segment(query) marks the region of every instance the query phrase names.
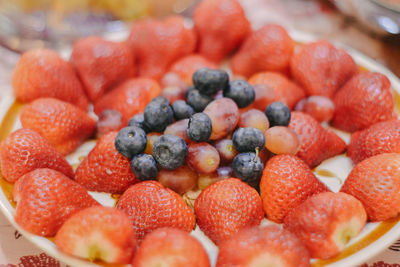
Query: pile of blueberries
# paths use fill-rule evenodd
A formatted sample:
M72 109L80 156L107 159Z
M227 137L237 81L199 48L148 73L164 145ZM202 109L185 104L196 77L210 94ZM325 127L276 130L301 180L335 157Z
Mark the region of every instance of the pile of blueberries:
M143 113L134 116L129 122L128 126L120 130L115 141L115 146L118 152L131 160L131 169L140 180L156 180L159 168L173 170L184 164L188 153L188 147L184 140L177 136L169 134L161 135L153 144L153 155L144 154L147 143L147 132L162 132L175 120L189 119L187 134L190 139L195 142L208 142L212 132L212 122L209 116L202 112L210 102L214 101L214 97L221 89L224 97L231 98L240 109L249 106L255 100L255 90L246 80L235 80L230 82L226 71L203 68L196 71L193 75L193 86L189 87L186 93L186 101L178 100L171 106L168 100L162 97L156 97L147 105ZM233 146L239 153L234 159L232 165L234 175L249 184L256 187L261 177L264 166L257 152L264 147L265 141L264 134L257 128L247 127L238 129L233 133L232 140ZM272 102L265 111L271 126L287 126L290 121L290 110L283 102Z

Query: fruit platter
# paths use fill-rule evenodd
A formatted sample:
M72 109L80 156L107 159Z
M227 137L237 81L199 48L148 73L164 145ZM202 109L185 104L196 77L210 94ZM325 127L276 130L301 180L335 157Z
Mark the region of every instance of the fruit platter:
M400 124L398 117L400 80L384 67L356 51L300 32L288 32L280 25L267 25L253 30L237 0L203 0L195 9L192 18L173 16L162 19L145 19L135 22L127 38L119 41L93 36L78 40L65 58L48 48L23 52L10 77L11 90L5 94L0 111L0 208L13 225L29 240L50 255L71 266L205 266L358 266L400 238Z

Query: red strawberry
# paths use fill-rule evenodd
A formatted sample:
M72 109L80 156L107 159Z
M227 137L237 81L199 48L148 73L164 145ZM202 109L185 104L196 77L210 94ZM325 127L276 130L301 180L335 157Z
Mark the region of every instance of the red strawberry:
M195 217L191 209L187 206L182 197L173 191L164 187L159 183L155 181L145 181L132 186L127 190L124 193L119 200L116 207L121 210L127 213L136 231L138 239L142 240L146 234L147 234L158 228L167 227L177 228L189 232L195 227Z
M328 191L324 184L320 182L305 163L297 157L292 155L279 155L271 158L266 165L261 179L260 190L264 210L268 219L278 223L281 223L285 217L291 210L299 205L312 195L327 191Z
M80 211L72 215L60 228L55 237L55 242L58 249L65 253L92 261L97 259L109 263L116 263L125 264L130 263L136 248L136 235L128 217L125 213L113 208L100 206L93 206Z
M199 196L195 202L194 208L197 219L198 226L214 243L218 245L223 241L235 234L241 229L246 227L260 224L264 216L262 208L262 203L257 191L245 183L235 178L229 178L217 182L207 187Z
M301 145L300 149L296 155L304 161L311 167L315 167L324 160L342 153L346 148L345 142L333 132L322 127L314 118L307 114L300 112L292 112L289 127L297 133L301 141Z
M96 121L85 112L71 104L52 98L40 98L25 106L22 110L20 116L20 120L23 127L31 129L37 132L50 142L56 149L64 155L73 152L76 148L82 144L84 140L92 135L96 126Z
M347 155L353 160L353 162L357 163L369 157L380 154L385 153L400 153L400 120L392 120L388 121L377 123L361 131L356 132L352 134L350 143L348 147Z
M400 153L383 153L366 159L357 164L350 173L341 189L342 192L352 195L362 202L368 215L369 220L374 221L383 221L397 216L400 212Z
M182 57L190 54L194 52L196 45L197 37L194 31L183 17L179 16L171 16L162 21L153 19L148 19L140 21L134 23L127 42L130 47L134 52L139 66L139 76L153 78L157 80L161 79L163 75L168 69L172 63Z
M81 108L87 110L88 102L81 84L72 67L69 63L65 61L54 51L46 49L37 49L23 53L15 67L11 79L12 85L17 99L25 103L43 97L53 97L73 104Z
M150 100L157 96L161 94L161 89L157 82L151 79L145 78L133 78L135 79L130 79L121 84L116 88L106 94L102 97L98 99L94 106L94 112L99 115L104 111L109 109L113 109L119 111L123 116L123 120L127 123L130 118L135 115L139 113L143 112L145 107Z
M333 45L326 41L319 41L307 44L301 47L299 51L292 56L290 65L291 69L291 73L294 78L305 90L308 95L318 95L332 97L337 90L347 81L358 72L357 66L351 56L342 49L336 49Z
M248 77L255 73L265 71L285 71L289 68L289 63L295 44L283 27L276 25L267 25L250 34L246 39L238 52L233 57L231 61L231 67L233 72L238 75Z
M206 0L199 3L194 12L193 17L195 28L199 36L199 47L198 49L201 54L212 61L219 62L236 49L238 48L247 35L251 32L250 24L246 17L243 9L237 0Z
M344 193L325 192L317 195L312 196L291 212L286 217L284 221L284 227L296 235L300 239L310 252L311 257L316 258L327 259L336 256L345 246L349 239L357 236L366 224L367 216L363 206L361 202L352 196Z
M60 153L45 139L36 132L32 130L23 128L14 132L3 141L0 145L0 164L2 176L9 182L16 182L22 175L39 168L48 168L56 170L73 179L74 174L73 169Z
M395 117L394 108L394 102L390 87L390 81L382 74L374 72L365 72L355 76L342 87L334 96L335 112L333 120L333 125L341 130L353 132L355 131L364 129L378 122L389 120Z
M114 85L130 77L134 76L135 72L134 56L128 46L124 43L111 42L98 37L87 37L77 41L74 45L70 61L75 68L86 90L86 93L91 101L95 101Z
M202 267L209 267L211 266L206 252L199 241L184 231L172 228L160 228L162 229L157 229L147 235L141 244L132 262L132 267L164 266L183 267L191 266Z
M298 86L283 75L279 73L273 72L262 72L252 75L249 80L249 83L253 85L261 85L255 87L256 94L256 98L254 103L254 107L263 111L266 109L269 104L276 101L280 101L286 103L290 109L293 109L297 102L298 102L305 97L304 91Z
M96 136L99 138L112 131L117 131L126 126L126 124L123 118L121 113L119 111L111 109L105 109L99 116L96 126Z
M253 227L242 230L219 246L219 252L216 267L225 267L266 266L302 267L311 267L309 254L307 250L296 236L284 229L276 225L270 225L262 228L257 227Z
M91 191L95 191L111 193L123 193L130 186L138 181L138 180L130 169L130 161L118 152L115 147L115 139L118 133L116 132L110 132L101 138L93 149L77 168L75 176L75 181L82 185L87 189Z
M22 176L16 183L13 190L13 197L17 204L15 216L15 221L24 229L34 234L48 237L54 236L64 222L73 214L78 211L91 206L99 205L87 192L83 187L59 172L51 169L37 169Z

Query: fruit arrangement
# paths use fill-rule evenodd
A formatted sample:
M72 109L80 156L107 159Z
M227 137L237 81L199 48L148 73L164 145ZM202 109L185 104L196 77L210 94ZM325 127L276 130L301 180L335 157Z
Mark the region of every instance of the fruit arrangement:
M269 24L253 32L243 10L236 0L204 0L195 9L192 28L185 18L174 16L163 20L145 19L134 24L127 42L115 43L96 37L88 37L75 43L69 63L54 52L46 49L30 51L22 55L13 72L12 82L16 98L24 104L19 118L22 126L0 143L0 163L2 178L13 184L13 200L17 203L14 220L25 230L44 237L55 237L55 244L60 251L83 259L138 266L211 266L210 260L202 243L189 234L194 230L200 231L220 249L215 266L310 266L310 258L329 259L338 255L350 239L358 235L368 221L376 222L395 218L400 212L400 150L399 121L395 112L390 82L384 75L359 69L350 55L326 41L319 41L308 44L296 44L282 27ZM326 160L346 152L355 165L340 191L332 192L311 170ZM97 140L93 149L73 168L65 158L90 138ZM92 198L92 192L108 193L116 199L116 204L108 208ZM333 131L332 127L352 133L348 144ZM219 68L221 61L229 57L229 68ZM260 226L265 219L277 225Z

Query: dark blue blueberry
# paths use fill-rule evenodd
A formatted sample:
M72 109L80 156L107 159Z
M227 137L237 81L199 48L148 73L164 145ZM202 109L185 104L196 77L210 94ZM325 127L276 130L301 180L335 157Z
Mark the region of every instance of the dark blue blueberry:
M157 176L158 172L157 166L156 162L152 156L148 154L138 154L133 157L130 164L132 170L136 177L140 179L141 181L148 180L155 180Z
M235 131L233 135L232 140L234 148L240 152L254 152L258 147L260 151L264 147L265 143L265 139L264 135L259 129L250 127L245 127L247 128L240 128Z
M265 113L268 118L270 125L270 127L277 126L288 126L290 122L291 117L291 113L290 110L286 104L282 102L273 102L266 107Z
M174 114L174 116L176 120L180 120L184 119L189 118L194 114L194 112L193 108L184 101L182 100L177 100L173 103L172 107Z
M249 152L247 153L241 153L236 156L233 161L232 165L234 176L238 178L252 186L257 188L258 186L263 172L264 166L260 158L254 153Z
M190 139L196 142L203 142L207 141L210 137L212 132L212 124L211 120L207 114L203 113L197 113L190 117L188 124L187 134Z
M174 135L166 134L159 137L155 142L153 146L153 155L156 161L161 167L165 169L172 170L177 168L181 166L185 161L186 157L188 153L188 149L186 144L183 139Z
M146 134L143 129L135 126L130 126L121 129L118 134L115 140L115 146L118 152L124 156L130 159L135 155L141 153L145 150L147 143L147 139Z
M229 77L226 71L205 68L201 68L196 71L193 75L193 83L195 88L200 91L200 93L211 96L218 92L220 90L224 90L229 87Z
M156 97L147 105L144 111L144 122L148 127L151 131L158 132L163 132L167 126L173 122L173 111L168 100L162 97Z
M249 106L254 101L255 97L255 92L253 87L247 82L243 80L236 80L231 82L228 88L223 91L223 96L229 98L230 98L235 101L239 108L243 108Z
M190 90L187 95L187 104L188 104L197 112L202 112L208 104L214 100L213 97L207 95L201 94L198 90L194 89L192 90Z
M185 93L185 97L187 98L190 91L195 90L194 86L189 86L191 87L188 87Z
M144 115L145 114L141 113L134 116L129 120L128 125L129 126L135 126L143 129L146 133L149 132L150 129L148 128L144 122Z

